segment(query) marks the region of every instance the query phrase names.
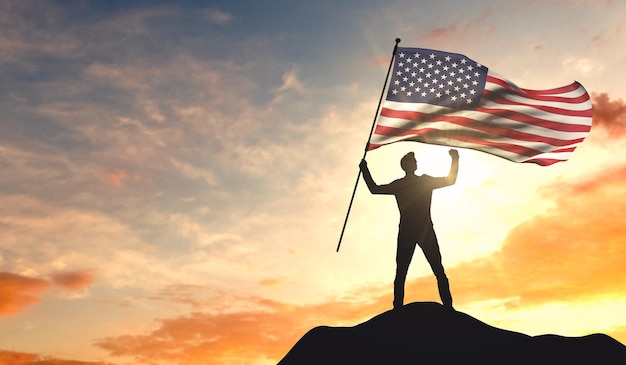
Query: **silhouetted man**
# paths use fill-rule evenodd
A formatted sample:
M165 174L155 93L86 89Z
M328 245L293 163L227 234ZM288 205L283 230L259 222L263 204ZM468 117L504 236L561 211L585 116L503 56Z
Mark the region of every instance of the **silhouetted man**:
M408 269L417 244L420 246L437 279L439 292L443 304L447 307L452 308L452 299L447 278L442 264L442 260L437 239L433 227L430 210L433 190L455 184L457 176L459 156L457 150L452 149L448 152L453 160L447 177L434 177L427 175L416 176L417 162L412 151L401 159L400 164L406 175L402 178L385 185L376 185L370 173L365 160L361 160L360 167L365 181L372 194L386 194L395 195L400 214L399 232L398 233L396 261L397 265L394 283L394 309L399 309L403 306L404 298L404 287Z

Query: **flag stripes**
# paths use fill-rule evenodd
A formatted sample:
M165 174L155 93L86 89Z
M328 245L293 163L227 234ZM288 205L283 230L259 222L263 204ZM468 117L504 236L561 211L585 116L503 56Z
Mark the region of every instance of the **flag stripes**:
M385 100L367 150L372 150L384 145L401 141L412 141L475 149L517 162L528 162L544 166L567 160L575 149L589 133L591 126L592 109L589 95L581 84L577 82L558 88L543 90L520 89L513 83L485 69L487 73L485 83L478 103L465 109L438 104L435 95L430 102L413 102Z

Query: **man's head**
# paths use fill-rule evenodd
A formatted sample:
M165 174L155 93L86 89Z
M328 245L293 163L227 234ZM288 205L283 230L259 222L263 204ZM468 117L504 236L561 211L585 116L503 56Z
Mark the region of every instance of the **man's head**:
M415 158L414 152L410 152L403 156L400 162L402 169L407 173L413 173L416 171L417 167L417 162Z

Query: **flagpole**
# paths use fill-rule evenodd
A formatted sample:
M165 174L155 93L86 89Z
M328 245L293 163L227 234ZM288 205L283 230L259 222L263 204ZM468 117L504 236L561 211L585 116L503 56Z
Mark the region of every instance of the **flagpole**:
M400 38L396 38L395 41L396 43L394 47L385 80L381 93L375 115L372 124L366 145L364 151L362 159L365 159L369 146L370 141L375 127L377 118L382 101L384 96L384 92L388 81L389 75L393 65L393 63L398 46L401 40ZM356 179L351 197L344 221L336 251L337 252L339 251L351 209L353 202L360 178L361 174L361 170L359 169Z

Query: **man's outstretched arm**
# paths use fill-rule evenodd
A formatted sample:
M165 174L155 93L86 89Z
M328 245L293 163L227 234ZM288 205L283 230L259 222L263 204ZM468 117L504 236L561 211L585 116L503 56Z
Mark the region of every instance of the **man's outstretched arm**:
M361 171L364 179L369 190L373 194L394 194L390 191L388 191L387 186L389 185L384 185L380 186L375 183L367 166L367 162L363 159L359 165Z

